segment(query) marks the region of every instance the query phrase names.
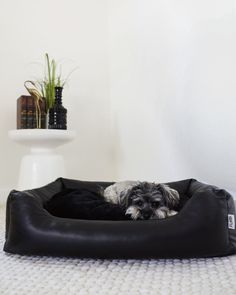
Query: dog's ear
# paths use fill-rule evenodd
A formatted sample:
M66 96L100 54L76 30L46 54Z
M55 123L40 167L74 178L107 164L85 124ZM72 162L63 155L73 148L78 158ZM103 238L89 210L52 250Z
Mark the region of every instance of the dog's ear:
M169 187L168 185L160 184L160 188L162 192L163 193L165 198L166 204L168 207L173 208L178 205L180 199L179 194L177 191Z
M120 199L120 205L125 208L129 208L128 207L130 204L132 200L133 187L130 188L125 190L121 192Z
M104 198L104 194L105 188L101 186L98 186L97 191L97 193L99 196Z

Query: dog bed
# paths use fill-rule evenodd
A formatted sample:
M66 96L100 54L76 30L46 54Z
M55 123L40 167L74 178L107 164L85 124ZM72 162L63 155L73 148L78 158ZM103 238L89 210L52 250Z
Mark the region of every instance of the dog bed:
M182 203L182 207L177 215L161 220L145 220L141 221L125 220L120 221L102 220L92 220L65 218L54 216L45 209L47 202L56 194L66 189L97 191L101 186L105 188L112 183L108 182L90 182L60 178L46 186L32 190L20 191L12 190L7 200L6 223L6 239L4 247L4 251L11 253L33 255L70 256L68 257L121 259L134 258L192 258L222 256L236 253L235 207L232 196L224 190L216 187L201 183L193 179L184 180L170 183L168 185L179 192Z

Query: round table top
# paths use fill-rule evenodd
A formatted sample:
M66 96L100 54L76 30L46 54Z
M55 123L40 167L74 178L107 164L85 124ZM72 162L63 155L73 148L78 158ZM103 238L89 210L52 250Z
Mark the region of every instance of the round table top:
M8 134L9 138L18 143L32 147L33 146L48 148L55 148L68 142L72 141L76 136L76 132L73 130L69 130L47 129L18 129L16 130L12 130L8 131Z

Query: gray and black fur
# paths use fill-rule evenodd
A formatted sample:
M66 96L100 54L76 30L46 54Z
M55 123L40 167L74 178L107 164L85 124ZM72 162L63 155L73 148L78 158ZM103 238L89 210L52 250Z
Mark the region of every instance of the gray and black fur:
M109 186L104 190L103 195L106 201L113 203L121 205L125 210L127 215L129 215L133 219L138 220L157 219L161 219L178 214L174 209L179 203L179 195L177 191L173 189L166 185L158 183L151 182L129 181L121 181Z

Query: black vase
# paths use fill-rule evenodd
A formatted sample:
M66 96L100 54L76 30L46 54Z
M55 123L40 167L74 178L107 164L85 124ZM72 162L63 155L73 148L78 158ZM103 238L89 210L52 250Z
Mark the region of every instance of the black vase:
M48 128L51 129L67 129L67 109L63 107L62 102L62 93L63 87L55 87L55 101L53 107L49 109L49 123Z

